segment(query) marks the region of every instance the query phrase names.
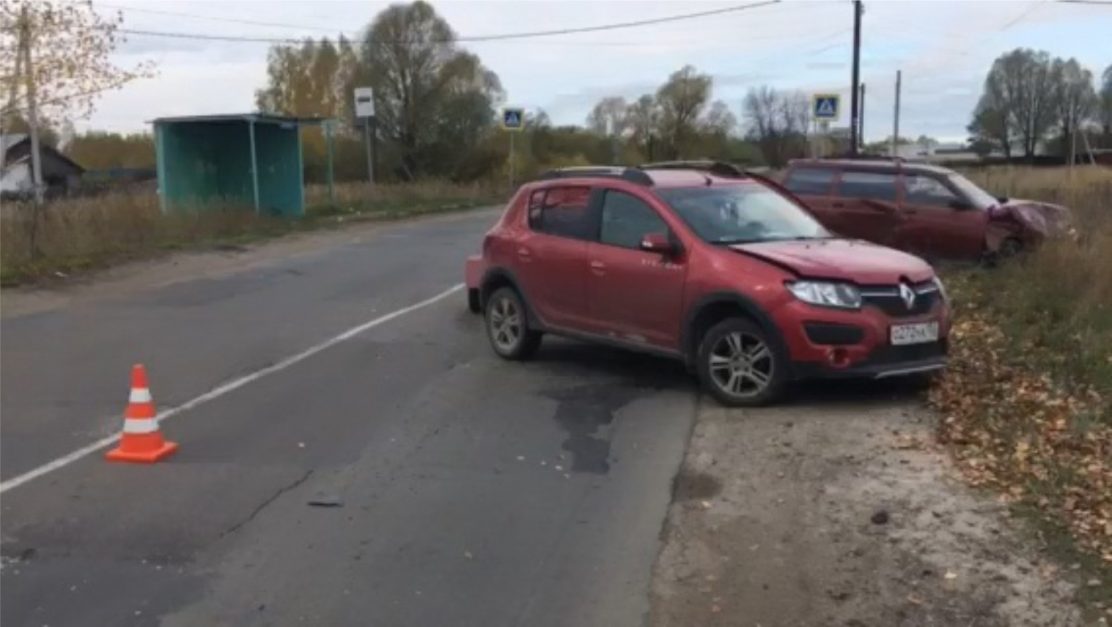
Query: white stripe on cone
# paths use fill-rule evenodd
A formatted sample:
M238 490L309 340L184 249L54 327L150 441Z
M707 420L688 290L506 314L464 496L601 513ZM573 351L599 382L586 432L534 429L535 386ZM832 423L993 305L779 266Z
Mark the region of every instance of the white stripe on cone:
M132 388L130 392L129 399L129 403L148 403L152 401L152 397L149 388Z
M129 418L124 421L123 433L142 434L156 432L158 429L157 421L152 418L147 418L137 419Z

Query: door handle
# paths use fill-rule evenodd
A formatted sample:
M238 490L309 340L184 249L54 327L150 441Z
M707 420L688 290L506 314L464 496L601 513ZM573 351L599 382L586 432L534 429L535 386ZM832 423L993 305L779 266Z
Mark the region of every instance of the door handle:
M600 275L605 273L606 268L606 264L600 261L592 260L590 263L590 267L592 271L596 274Z
M517 251L518 256L523 259L527 259L531 257L531 252L529 248L523 247L519 247Z

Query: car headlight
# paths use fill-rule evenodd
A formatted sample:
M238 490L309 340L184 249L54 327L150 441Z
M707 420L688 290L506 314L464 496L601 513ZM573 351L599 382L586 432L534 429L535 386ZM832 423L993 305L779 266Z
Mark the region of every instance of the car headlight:
M933 281L937 288L944 302L949 302L949 298L943 283L941 279L937 276L933 277Z
M842 283L815 281L794 281L786 284L787 288L797 299L814 305L850 309L859 309L861 305L861 296L859 290L853 285Z

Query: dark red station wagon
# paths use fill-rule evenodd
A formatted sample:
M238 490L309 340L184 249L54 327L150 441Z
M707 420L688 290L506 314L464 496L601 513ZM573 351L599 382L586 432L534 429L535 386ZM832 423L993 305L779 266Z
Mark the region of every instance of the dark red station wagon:
M946 168L929 164L883 159L803 159L790 162L783 184L801 199L824 226L839 234L890 246L932 259L979 260L1011 255L1039 244L1046 237L1060 235L1070 230L1070 213L1065 207L1037 201L996 198L959 173Z
M932 268L919 258L875 244L833 236L788 192L772 181L721 163L676 162L631 168L592 167L557 170L521 187L482 243L482 253L467 260L465 275L471 309L485 312L486 329L494 352L507 359L523 359L535 352L546 332L683 359L714 398L727 405L753 405L774 401L793 378L853 376L876 378L929 372L944 368L950 315L946 295Z

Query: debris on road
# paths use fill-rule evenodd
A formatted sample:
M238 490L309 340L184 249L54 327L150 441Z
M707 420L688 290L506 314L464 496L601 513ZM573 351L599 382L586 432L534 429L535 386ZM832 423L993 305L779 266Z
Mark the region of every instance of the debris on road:
M873 514L870 520L873 524L882 525L887 524L890 518L888 512L884 510L879 510Z
M343 507L343 502L338 495L324 494L316 496L308 502L308 506L330 508Z

